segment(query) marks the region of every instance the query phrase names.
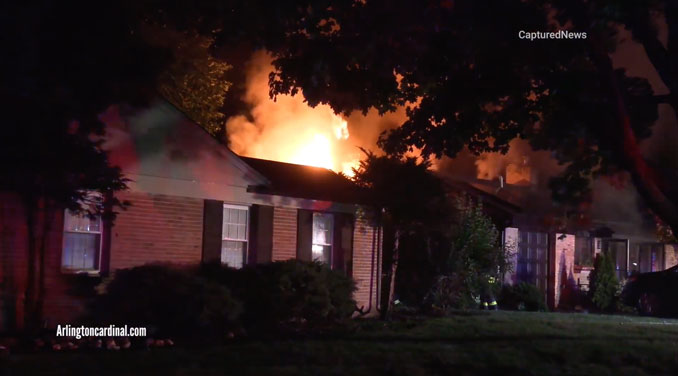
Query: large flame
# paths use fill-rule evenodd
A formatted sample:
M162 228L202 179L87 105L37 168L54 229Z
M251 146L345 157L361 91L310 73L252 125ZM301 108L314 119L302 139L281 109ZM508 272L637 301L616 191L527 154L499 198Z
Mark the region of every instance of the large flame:
M272 69L270 56L263 52L254 54L247 77L247 89L244 100L252 106L251 117L239 116L230 118L227 123L228 134L231 147L238 154L259 158L320 167L352 175L352 169L358 165L360 154L349 134L347 121L340 116L335 114L329 106L321 105L312 108L305 103L302 94L278 96L275 101L269 98L268 76Z

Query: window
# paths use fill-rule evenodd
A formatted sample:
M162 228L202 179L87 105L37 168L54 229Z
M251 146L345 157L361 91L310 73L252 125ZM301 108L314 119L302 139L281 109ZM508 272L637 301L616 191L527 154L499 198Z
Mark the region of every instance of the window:
M235 268L241 268L245 262L247 253L248 237L248 223L249 211L247 206L238 206L225 204L223 208L222 239L221 262Z
M313 224L312 247L312 259L323 263L330 264L331 260L333 235L333 217L331 214L319 213L313 213Z
M575 238L575 257L574 264L580 266L593 266L594 260L594 251L593 247L592 238L584 234L577 234Z
M664 257L663 244L659 243L643 243L641 244L635 244L630 247L630 256L629 254L630 263L629 268L631 273L638 272L642 273L663 270L664 262Z
M519 280L537 285L542 291L546 291L548 275L548 262L547 258L548 244L548 233L537 232L519 231L519 237L517 264L517 275Z
M66 209L64 217L64 230L62 256L62 269L73 271L99 271L102 234L102 225L100 217L90 218L85 215L79 215Z

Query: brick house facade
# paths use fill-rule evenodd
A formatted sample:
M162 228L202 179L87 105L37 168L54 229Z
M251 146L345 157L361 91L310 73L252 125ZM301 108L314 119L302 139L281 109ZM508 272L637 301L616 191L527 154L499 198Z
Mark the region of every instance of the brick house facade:
M113 223L81 221L62 209L49 210L46 241L44 317L48 326L73 322L84 310L84 301L72 288L74 279L87 279L96 282L120 269L156 262L195 264L205 261L219 260L232 266L297 258L306 260L317 259L353 277L359 286L354 296L360 309L374 315L378 304L379 250L381 232L359 216L360 206L350 184L345 178L325 169L238 157L169 104L160 103L132 118L122 119L114 108L103 116L107 124L106 148L113 165L120 166L125 176L131 180L127 191L117 193L119 199L130 202L127 210L120 210ZM16 195L1 193L0 201L0 330L19 327L22 322L27 263L25 214ZM285 172L276 175L278 168Z
M462 191L482 201L486 211L494 220L496 227L501 230L504 246L512 252L511 272L505 275L504 282L511 284L525 282L537 285L544 293L545 300L550 309L572 309L578 304L577 293L588 289L590 275L596 255L603 252L613 256L618 279L622 282L632 273L664 270L678 263L676 245L663 243L658 240L653 223L632 218L642 212L638 205L626 203L622 205L608 198L596 196L585 221L557 221L559 208L553 204L550 189L524 179L519 184L511 185L507 169L506 178L499 181L447 178L452 194ZM601 190L599 195L604 195L607 191Z

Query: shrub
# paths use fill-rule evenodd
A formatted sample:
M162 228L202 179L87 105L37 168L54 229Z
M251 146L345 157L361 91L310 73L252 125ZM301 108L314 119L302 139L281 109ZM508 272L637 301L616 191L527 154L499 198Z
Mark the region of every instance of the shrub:
M544 294L536 285L524 282L522 282L516 285L503 285L499 295L498 303L502 309L513 310L540 311L546 311L547 309L544 299Z
M498 231L490 218L484 213L482 203L475 203L470 197L462 196L456 200L457 222L452 231L452 246L448 261L449 271L462 278L464 286L474 296L479 296L487 281L490 276L500 280L502 275L510 271L510 262L511 252L510 248L502 247Z
M111 324L147 327L151 336L188 337L194 335L204 338L212 336L219 337L225 335L227 331L233 328L242 309L241 303L233 298L229 289L222 285L199 278L188 270L182 269L168 265L151 264L117 271L114 277L107 285L104 293L94 298L90 311L91 320L103 325Z
M340 272L330 270L326 265L315 262L304 262L296 260L288 260L279 262L249 266L236 270L218 265L206 265L201 268L200 275L208 279L228 286L244 304L243 323L251 329L268 330L290 325L316 326L349 318L357 306L352 294L356 289L354 280Z
M454 309L464 309L477 308L479 304L475 300L471 291L465 283L463 277L457 274L449 276L440 276L436 281L425 298L424 304L426 308L438 313L446 313Z
M596 258L593 271L590 276L590 293L591 301L596 308L602 311L612 312L616 307L616 300L618 296L619 285L614 268L613 259L601 252Z

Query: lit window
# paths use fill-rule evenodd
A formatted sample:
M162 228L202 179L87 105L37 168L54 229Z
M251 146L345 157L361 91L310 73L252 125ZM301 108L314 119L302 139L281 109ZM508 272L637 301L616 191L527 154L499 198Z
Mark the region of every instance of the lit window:
M332 239L333 218L331 214L313 213L313 228L312 251L312 260L329 264L331 259Z
M238 206L225 204L223 210L222 240L221 261L231 267L237 268L241 268L244 264L247 252L248 234L248 206Z
M85 215L79 215L66 209L64 217L64 231L62 257L62 268L71 271L98 271L101 250L102 230L101 218L99 216L92 218Z

